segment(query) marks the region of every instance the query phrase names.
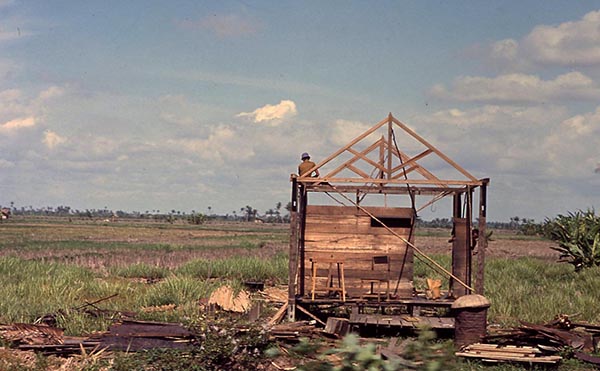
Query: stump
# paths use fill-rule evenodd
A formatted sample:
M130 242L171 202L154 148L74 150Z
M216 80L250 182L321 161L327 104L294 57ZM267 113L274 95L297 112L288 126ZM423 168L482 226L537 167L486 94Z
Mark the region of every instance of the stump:
M454 341L457 349L467 345L479 342L486 334L487 320L487 310L490 305L489 300L480 295L466 295L457 299L451 306L453 312L455 312L455 332Z

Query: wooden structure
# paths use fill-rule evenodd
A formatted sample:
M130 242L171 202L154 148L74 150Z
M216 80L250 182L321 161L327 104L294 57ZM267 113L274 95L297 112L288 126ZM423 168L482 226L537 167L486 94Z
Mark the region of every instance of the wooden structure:
M292 174L291 238L290 242L288 316L290 320L294 319L297 305L341 304L353 305L357 316L362 313L362 305L375 301L380 305L403 305L411 313L413 306L427 306L426 300L415 296L413 285L413 262L415 257L424 260L449 277L451 298L436 301L439 306L450 307L453 298L472 293L482 293L484 253L487 242L485 238L487 179L477 179L391 114L387 117L320 162L308 173L302 176ZM417 212L445 197L453 197L452 272L448 271L425 255L414 243L414 229ZM472 286L472 251L479 235L475 287ZM479 208L473 208L473 192L479 188ZM478 226L473 225L473 210L478 210ZM313 202L313 197L330 201L317 203ZM320 177L310 177L314 170L319 170ZM361 316L364 321L380 320ZM432 166L439 175L425 166Z

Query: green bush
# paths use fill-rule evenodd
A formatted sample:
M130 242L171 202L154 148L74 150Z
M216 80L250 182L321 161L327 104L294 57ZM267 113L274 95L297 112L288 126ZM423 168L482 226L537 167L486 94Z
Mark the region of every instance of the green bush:
M596 216L594 210L587 210L586 212L580 211L566 215L558 215L555 219L546 221L544 228L545 233L547 237L558 243L558 247L551 248L561 253L561 258L565 258L568 262L574 266L576 271L586 268L600 265L600 216Z

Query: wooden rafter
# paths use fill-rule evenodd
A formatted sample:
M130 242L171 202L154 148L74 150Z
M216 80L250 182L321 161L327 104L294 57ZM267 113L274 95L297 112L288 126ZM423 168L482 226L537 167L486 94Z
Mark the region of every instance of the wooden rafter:
M371 161L374 165L376 163L365 156L375 149L380 145L379 141L370 146L366 149L360 152L355 151L351 148L347 148L346 150L355 155L353 158L345 162L334 170L324 176L330 178L336 175L341 171L348 166L361 159ZM385 170L381 165L377 164L378 168L381 166Z
M434 151L437 155L443 159L461 173L472 181L477 181L477 179L467 171L456 163L443 153L431 144L417 134L404 124L390 115L390 120L402 128L402 129L424 145Z
M462 185L476 186L481 185L481 181L476 178L430 143L420 136L407 126L395 118L390 113L388 117L375 125L313 167L307 174L319 169L335 160L345 151L353 156L324 175L314 178L307 175L296 178L299 182L316 185L321 182L342 183L368 183L383 186L387 184L427 185L443 187ZM420 164L419 161L434 154L467 179L440 179ZM410 156L396 147L394 127L399 128L426 148L416 155ZM353 147L385 125L387 125L387 133L366 148L361 150ZM425 179L412 179L407 176L416 171ZM356 175L356 177L338 176L345 169ZM373 169L370 175L358 164L365 164ZM378 159L373 159L375 152Z

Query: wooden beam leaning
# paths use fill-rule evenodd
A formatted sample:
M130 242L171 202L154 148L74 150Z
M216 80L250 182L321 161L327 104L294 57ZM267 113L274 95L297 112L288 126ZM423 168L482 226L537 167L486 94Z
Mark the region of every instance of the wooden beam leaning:
M392 121L399 126L406 132L418 141L427 147L431 149L439 156L452 166L458 171L464 175L472 181L477 181L477 178L476 178L463 168L423 138L417 134L411 129L407 126L395 118L391 117Z

